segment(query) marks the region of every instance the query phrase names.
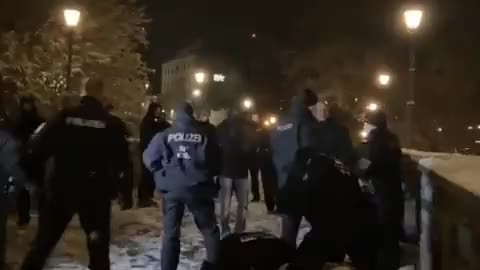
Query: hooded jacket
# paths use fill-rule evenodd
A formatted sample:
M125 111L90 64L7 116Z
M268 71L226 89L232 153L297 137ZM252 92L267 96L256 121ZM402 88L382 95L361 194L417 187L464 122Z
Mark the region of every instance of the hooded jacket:
M208 130L195 120L193 116L193 110L190 104L186 103L182 103L177 107L175 120L172 127L167 129L163 132L156 135L152 140L143 154L143 160L146 167L154 173L157 190L163 193L187 192L195 188L205 188L210 191L216 191L216 186L212 178L218 175L221 167L219 147L215 139ZM215 193L208 193L213 196Z

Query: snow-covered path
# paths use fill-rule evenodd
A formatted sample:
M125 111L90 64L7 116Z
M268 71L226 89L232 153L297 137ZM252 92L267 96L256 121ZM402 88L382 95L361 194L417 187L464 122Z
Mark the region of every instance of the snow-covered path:
M144 269L149 270L159 270L161 244L161 212L159 208L137 209L121 212L116 206L113 211L112 230L113 235L111 249L112 270ZM83 270L89 261L86 251L84 237L77 220L73 220L49 262L48 269L74 269ZM202 260L205 256L201 235L196 228L191 215L187 213L183 223L182 235L181 270L199 269ZM256 203L249 206L248 221L248 231L260 231L271 232L278 235L280 231L280 223L277 217L267 215L264 203ZM16 233L14 224L9 225L9 245L8 252L9 262L13 264L16 269L21 262L28 248L32 238L34 226L23 234ZM308 225L303 225L301 234L301 238L308 230Z

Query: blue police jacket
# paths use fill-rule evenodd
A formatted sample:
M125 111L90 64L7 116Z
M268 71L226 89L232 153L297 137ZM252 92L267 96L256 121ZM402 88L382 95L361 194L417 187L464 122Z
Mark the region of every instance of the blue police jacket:
M204 187L210 190L216 190L217 188L212 178L220 173L221 165L221 157L219 147L214 137L209 130L202 125L193 118L193 110L190 104L183 103L177 107L175 120L172 127L164 131L157 134L152 140L143 154L143 160L145 165L154 175L157 190L164 193L173 192L180 192L199 187Z

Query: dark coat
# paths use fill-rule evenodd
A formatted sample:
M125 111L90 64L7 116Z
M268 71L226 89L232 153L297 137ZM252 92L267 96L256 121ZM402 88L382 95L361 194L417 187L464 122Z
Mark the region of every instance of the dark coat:
M26 184L27 178L23 170L20 166L20 147L21 145L9 132L2 128L0 128L0 196L4 195L4 189L8 182L8 177L13 176L15 180L22 184Z
M162 132L172 126L165 120L160 119L155 116L155 111L159 106L151 105L146 115L143 119L140 126L140 145L142 153L146 149L150 142L157 133Z
M318 139L322 141L323 152L327 155L342 162L344 164L351 170L354 168L358 159L357 154L353 146L348 129L340 124L333 118L330 118L325 121L320 123L319 137Z
M218 144L205 128L193 118L193 111L190 105L183 104L178 107L175 121L172 127L156 135L143 154L143 160L146 167L154 174L157 190L164 193L186 192L199 188L214 196L216 192L217 188L213 180L214 176L218 175L220 171L220 153Z
M46 162L49 158L53 158L54 166L51 178L46 188L48 194L54 198L60 197L68 199L109 199L115 190L113 183L114 175L120 165L116 163L118 159L116 150L124 138L117 131L110 115L99 101L92 97L87 96L82 99L80 104L76 107L62 111L53 119L46 124L33 138L27 147L30 162Z
M397 136L390 132L386 126L380 126L370 133L368 140L368 158L371 163L366 173L367 177L372 180L375 190L375 196L377 201L379 218L381 223L399 223L402 215L403 207L403 194L402 185L401 162L402 153Z
M274 164L277 172L279 189L283 189L289 178L302 176L305 171L301 171L301 164L300 160L306 160L308 153L320 151L318 136L319 124L305 105L303 101L296 97L293 101L289 114L280 118L278 126L271 132L271 147Z
M248 169L249 169L251 153L254 146L252 141L251 141L252 127L251 123L239 116L235 116L226 119L217 127L217 135L220 147L221 147L223 159L223 163L222 176L237 179L248 178Z

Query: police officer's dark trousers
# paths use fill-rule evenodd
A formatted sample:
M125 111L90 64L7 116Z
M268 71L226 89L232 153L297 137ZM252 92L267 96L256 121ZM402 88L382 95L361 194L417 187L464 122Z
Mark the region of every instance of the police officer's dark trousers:
M36 237L29 252L26 257L22 266L21 270L42 270L49 256L59 240L71 220L75 214L79 215L81 226L86 235L87 242L90 260L89 269L94 270L110 270L109 250L110 234L111 206L110 196L104 196L104 198L98 199L85 195L85 198L51 198L47 198L43 204L40 213L39 225Z
M162 260L162 270L176 270L179 262L180 250L180 238L182 219L184 215L185 207L188 207L189 211L193 214L195 222L198 228L203 235L207 253L207 262L213 264L217 264L220 241L220 235L216 220L215 211L214 200L201 194L201 192L189 191L190 192L164 193L163 200L163 213L164 231L162 252L161 256Z
M275 170L271 161L271 157L266 157L262 159L261 168L261 176L264 193L265 204L268 211L272 213L275 209L275 200L276 188L277 184Z
M296 242L301 222L303 217L299 215L284 215L281 219L282 230L281 234L281 238L288 243L293 247L296 247Z

